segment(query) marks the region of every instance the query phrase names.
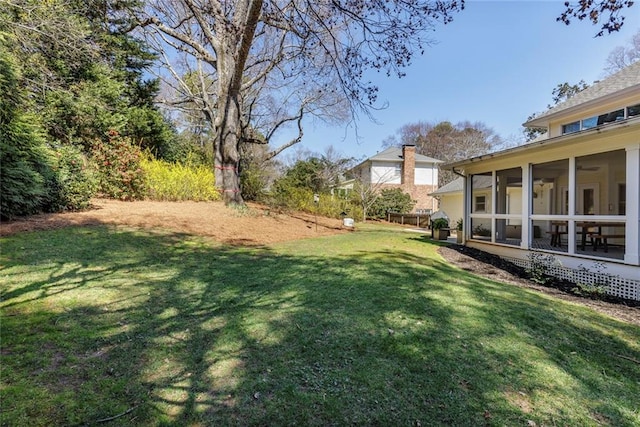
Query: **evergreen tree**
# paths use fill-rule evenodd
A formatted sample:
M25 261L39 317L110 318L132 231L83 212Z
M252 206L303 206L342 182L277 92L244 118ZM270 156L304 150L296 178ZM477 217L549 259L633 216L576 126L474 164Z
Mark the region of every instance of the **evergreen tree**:
M132 25L124 12L126 8L135 6L137 2L133 0L114 1L110 0L14 0L0 14L0 27L12 33L16 40L14 51L26 71L19 84L27 91L31 104L30 108L42 118L43 126L52 139L66 145L81 145L87 150L95 139L105 139L109 130L117 130L121 135L129 137L138 145L160 155L174 139L172 129L154 105L154 99L158 89L158 81L144 79L144 71L153 62L154 56L141 41L131 36Z
M3 95L0 99L0 163L1 167L0 184L0 215L2 219L7 219L22 215L34 213L40 210L47 200L47 181L51 179L53 160L38 129L32 125L31 121L23 109L24 103L18 86L19 74L15 59L6 48L6 36L0 33L0 91Z

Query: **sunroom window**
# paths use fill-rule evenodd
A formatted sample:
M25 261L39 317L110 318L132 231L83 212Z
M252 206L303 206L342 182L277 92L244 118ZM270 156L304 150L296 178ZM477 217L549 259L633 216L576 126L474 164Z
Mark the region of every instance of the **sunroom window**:
M568 190L569 162L568 158L551 162L536 164L532 165L532 181L531 198L532 213L538 215L568 215Z
M613 122L617 121L622 120L625 118L624 113L624 109L620 109L609 113L598 116L598 120L597 124L599 125Z
M640 115L640 104L628 107L627 108L627 117L632 117Z
M640 115L640 105L635 105L598 115L562 125L562 134L567 134L593 128L601 125L618 121L635 116Z
M562 125L562 133L565 134L572 133L580 131L580 121L576 121L568 124Z
M586 156L576 157L576 184L575 215L624 215L619 208L621 201L626 195L619 192L619 186L626 182L626 155L624 150L613 151Z

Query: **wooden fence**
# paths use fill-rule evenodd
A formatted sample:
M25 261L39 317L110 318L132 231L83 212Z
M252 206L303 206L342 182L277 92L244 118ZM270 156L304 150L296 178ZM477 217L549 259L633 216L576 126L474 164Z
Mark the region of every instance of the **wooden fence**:
M429 228L431 223L429 214L411 214L391 213L387 213L387 219L389 222L415 226L419 228Z

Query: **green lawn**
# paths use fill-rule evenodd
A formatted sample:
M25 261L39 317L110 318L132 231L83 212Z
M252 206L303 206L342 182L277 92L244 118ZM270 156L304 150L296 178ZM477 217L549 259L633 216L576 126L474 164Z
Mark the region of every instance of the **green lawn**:
M437 245L415 234L369 226L351 234L279 244L266 248L234 248L192 236L103 227L77 228L24 234L0 239L1 351L0 425L162 425L166 426L293 425L429 426L434 425L580 425L640 426L640 328L552 298L471 275L444 262L436 252Z

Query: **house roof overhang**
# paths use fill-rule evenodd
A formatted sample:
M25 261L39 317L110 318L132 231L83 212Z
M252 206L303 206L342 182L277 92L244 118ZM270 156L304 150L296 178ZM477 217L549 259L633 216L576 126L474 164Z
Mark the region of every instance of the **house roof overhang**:
M585 137L612 132L618 130L632 127L636 127L640 129L640 116L621 121L602 125L586 130L537 141L524 145L511 148L493 153L490 153L460 161L449 163L442 165L443 169L451 170L455 173L464 175L464 167L474 164L479 163L492 159L505 158L522 154L526 152L536 153L536 151L543 150L552 146L554 147L574 143Z
M573 114L582 110L597 106L603 103L606 103L638 92L638 85L632 86L611 94L585 102L568 107L562 108L557 110L554 108L545 113L522 124L522 126L532 128L546 128L551 122L562 119L562 117L570 116Z
M545 112L530 120L524 123L523 126L528 127L540 128L548 127L549 123L560 120L564 117L568 117L583 110L588 110L594 107L624 98L635 93L640 90L640 61L637 61L613 74L601 81L597 82L567 99L563 102L549 109Z

